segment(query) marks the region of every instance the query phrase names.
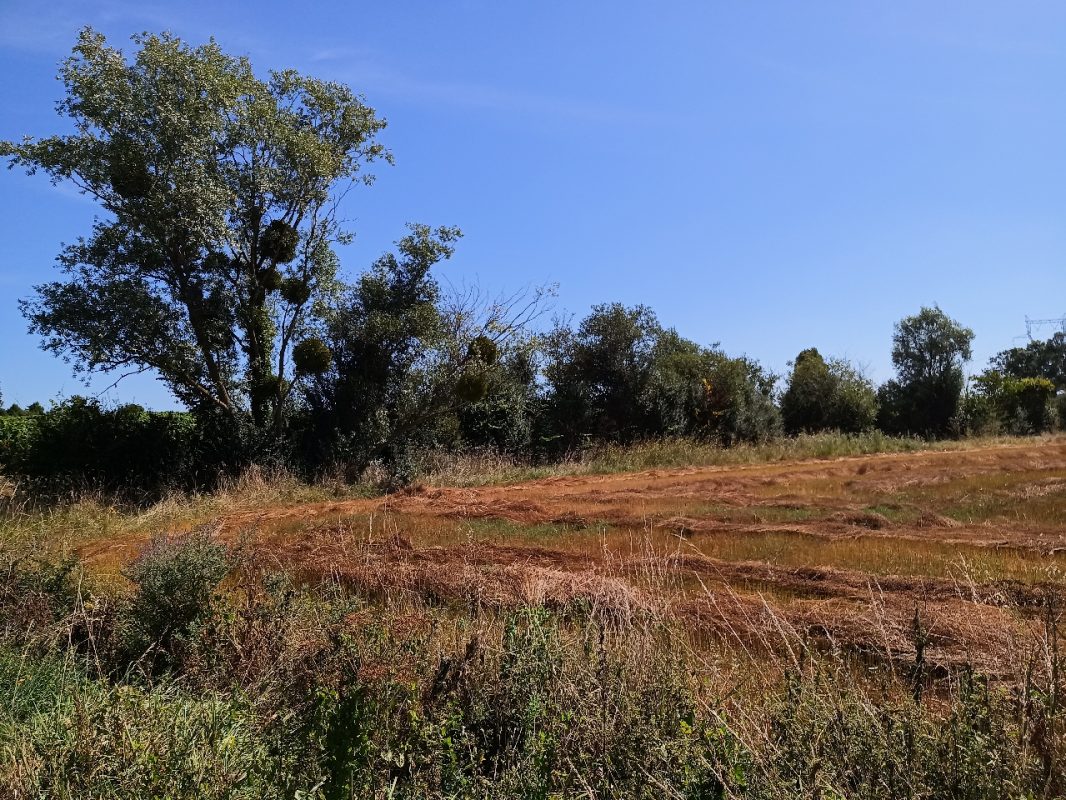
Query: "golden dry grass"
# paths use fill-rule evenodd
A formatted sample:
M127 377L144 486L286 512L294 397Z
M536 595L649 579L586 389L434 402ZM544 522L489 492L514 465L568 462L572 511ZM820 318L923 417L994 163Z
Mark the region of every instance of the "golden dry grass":
M367 497L342 487L309 487L290 480L249 479L214 496L169 501L133 516L89 502L8 524L8 533L79 554L98 575L115 575L155 532L190 528L213 520L220 538L244 542L250 558L263 569L287 571L314 581L328 576L370 593L401 593L433 601L499 607L537 603L560 607L576 601L590 601L624 616L650 609L682 619L694 637L726 638L746 648L813 638L827 645L880 651L906 658L910 624L917 609L933 632L929 660L947 665L969 661L999 673L1013 670L1012 654L1030 631L1030 612L1049 588L1061 589L1066 562L1066 437L975 443L910 452L778 461L751 457L751 463L698 465L596 474L561 474L504 485L418 486L390 496Z

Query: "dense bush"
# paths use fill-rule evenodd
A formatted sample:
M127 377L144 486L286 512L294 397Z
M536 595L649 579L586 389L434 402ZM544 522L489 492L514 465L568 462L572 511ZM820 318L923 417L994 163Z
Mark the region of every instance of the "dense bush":
M137 662L144 671L150 674L171 663L176 649L188 636L191 628L196 621L207 615L215 590L232 566L225 547L213 542L204 530L187 536L157 538L152 541L126 569L125 575L136 588L123 617L120 646L131 662Z
M0 470L17 478L23 475L27 465L33 458L33 451L37 443L38 421L37 417L28 417L20 415L10 416L0 416Z
M873 428L877 415L877 397L872 385L848 362L837 359L826 362L815 348L803 351L796 357L786 390L781 399L781 410L785 431L791 434L836 430L848 433L856 433Z
M549 338L546 346L544 428L557 450L571 451L599 441L625 443L659 437L685 435L717 439L726 445L741 441L761 441L779 432L779 417L771 397L776 378L748 358L730 358L716 348L705 348L680 336L674 329L663 329L651 309L614 304L597 306L575 331L559 326Z
M1007 376L993 369L989 369L973 379L975 390L964 404L967 429L976 432L1001 432L1017 435L1039 434L1051 430L1058 421L1055 387L1051 381L1042 377L1015 378Z
M303 388L307 424L298 436L303 460L314 468L340 463L356 474L373 459L394 460L443 409L452 407L458 360L447 358L447 344L440 304L440 289L430 270L435 264L450 257L461 232L457 229L413 225L409 234L396 243L398 252L382 256L339 301L328 320L322 349L330 358L322 358Z
M1016 378L1043 378L1048 380L1059 390L1066 390L1066 332L1057 332L1050 339L1030 341L1023 348L1012 348L1001 352L992 358L992 367L1006 376Z
M766 371L756 362L745 357L731 358L715 351L710 356L710 368L703 383L704 402L699 414L704 434L712 436L726 446L743 442L750 443L764 442L780 434L781 430L780 414L772 398L776 376Z
M212 488L223 475L234 475L254 462L266 468L286 463L285 445L250 423L210 413L150 412L134 404L107 409L94 400L74 397L37 416L0 416L0 472L17 481L25 491L37 498L68 498L84 492L104 491L129 500L154 500L168 492Z
M500 355L497 369L492 371L485 396L476 402L463 405L457 412L457 435L463 447L489 448L517 456L534 457L542 448L543 399L537 384L538 374L534 360L535 350L532 342L522 342Z
M595 306L575 331L558 325L548 339L545 372L547 383L547 426L563 451L579 448L590 438L621 442L633 441L649 436L648 410L642 400L652 371L657 342L664 333L654 313L644 305L629 308L616 304Z
M85 490L101 489L116 492L140 492L157 494L170 488L191 488L198 471L197 430L193 417L188 414L171 412L148 412L134 404L107 410L94 401L77 397L53 407L45 413L29 417L8 417L0 420L0 467L6 474L30 483L36 491L51 495L70 494Z

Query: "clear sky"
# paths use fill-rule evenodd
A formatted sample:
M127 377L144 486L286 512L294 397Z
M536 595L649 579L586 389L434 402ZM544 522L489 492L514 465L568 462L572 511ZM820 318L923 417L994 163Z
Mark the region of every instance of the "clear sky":
M347 271L357 273L401 235L405 221L460 225L467 236L440 276L497 290L558 281L557 310L582 316L596 302L645 303L688 338L754 357L778 372L804 347L853 358L878 382L889 377L892 322L933 302L976 331L974 369L1025 331L1024 319L1066 315L1066 2L729 2L500 0L361 2L114 2L2 0L0 16L0 139L58 132L56 67L87 23L125 47L132 32L169 30L197 44L213 36L231 53L247 54L258 71L287 67L353 85L390 123L382 138L396 156L396 167L380 167L376 185L350 194L345 211L358 237L341 255ZM15 304L51 275L60 244L90 230L94 204L43 177L0 171L0 385L6 402L46 401L85 391L66 365L39 350ZM144 377L125 382L103 398L171 408L165 389Z

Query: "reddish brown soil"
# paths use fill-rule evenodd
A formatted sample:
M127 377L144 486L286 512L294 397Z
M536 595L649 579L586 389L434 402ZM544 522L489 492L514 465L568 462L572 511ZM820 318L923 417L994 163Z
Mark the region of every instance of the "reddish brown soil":
M246 512L226 517L227 528L278 524L282 520L306 520L373 513L498 520L524 525L548 523L578 525L605 523L612 526L669 528L683 535L726 531L753 532L777 531L831 538L879 536L973 546L1026 549L1044 553L1066 550L1066 525L1035 522L1022 525L985 520L968 525L939 513L936 508L919 509L916 520L898 524L864 509L871 494L891 500L916 487L933 487L985 477L1033 475L1011 489L1017 497L1060 496L1066 514L1066 439L1031 444L994 447L964 451L880 455L762 465L669 469L612 475L551 478L503 486L460 488L418 486L380 500L344 501ZM760 508L800 509L825 502L836 506L835 513L808 521L774 522L760 518ZM677 512L692 504L752 510L750 523L722 518L716 513L690 515Z

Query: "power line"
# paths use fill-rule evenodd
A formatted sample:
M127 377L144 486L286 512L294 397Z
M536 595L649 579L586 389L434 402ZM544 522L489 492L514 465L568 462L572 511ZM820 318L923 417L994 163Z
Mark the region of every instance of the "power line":
M1027 315L1025 318L1027 336L1030 340L1034 340L1033 331L1038 328L1052 326L1057 327L1062 333L1066 334L1066 314L1059 318L1043 319L1030 319Z

